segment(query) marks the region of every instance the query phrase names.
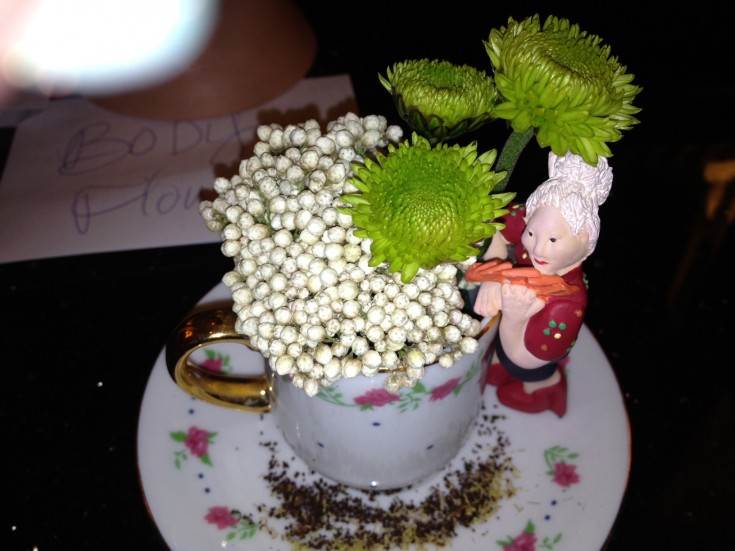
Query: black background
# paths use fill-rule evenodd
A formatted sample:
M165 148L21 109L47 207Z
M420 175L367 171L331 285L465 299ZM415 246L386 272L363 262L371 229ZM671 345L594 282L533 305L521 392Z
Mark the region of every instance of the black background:
M472 9L463 3L382 2L352 5L301 1L319 39L319 52L309 75L350 74L362 114L395 112L376 75L397 60L433 56L489 68L482 42L492 28L537 12L569 18L591 33L602 36L643 89L636 102L641 123L612 146L615 181L609 201L601 208L602 230L597 250L584 265L590 282L590 306L585 320L613 364L631 420L632 465L628 490L607 547L611 551L659 549L735 550L735 404L732 379L733 281L726 253L734 253L730 220L734 216L735 186L732 180L709 218L704 207L713 196L702 175L706 161L735 159L732 20L735 11L725 3L695 2L673 11L640 2L553 2L545 2L483 3ZM0 265L0 457L0 550L166 549L145 507L137 476L135 443L139 408L151 367L171 329L221 277L231 264L214 244L36 260ZM543 180L546 154L532 144L524 153L511 186L521 197ZM6 151L13 133L4 129L1 141Z

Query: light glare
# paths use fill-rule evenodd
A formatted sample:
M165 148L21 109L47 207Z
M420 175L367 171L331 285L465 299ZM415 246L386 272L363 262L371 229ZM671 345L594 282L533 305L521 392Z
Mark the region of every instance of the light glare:
M15 43L10 46L0 66L7 80L18 87L36 86L44 92L69 91L104 93L138 88L165 80L182 70L199 53L213 30L219 3L196 0L40 0Z

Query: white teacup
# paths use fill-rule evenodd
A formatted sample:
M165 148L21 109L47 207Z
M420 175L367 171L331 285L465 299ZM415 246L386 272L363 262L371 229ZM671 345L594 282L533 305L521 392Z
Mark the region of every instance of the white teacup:
M272 412L285 439L301 459L316 472L335 481L352 487L383 490L399 488L419 481L446 466L462 447L480 410L487 368L492 357L498 318L484 319L476 353L465 355L448 370L435 363L427 367L424 376L415 387L402 389L395 395L383 389L388 373L339 380L312 397L283 377L273 374L262 355L250 349L248 339L235 331L236 313L224 306L194 313L180 324L168 342L166 356L169 372L178 385L193 396L218 405L258 413ZM262 373L252 376L215 372L199 366L195 361L203 348L230 346L225 343L238 343L245 346L237 357L239 361L262 367Z

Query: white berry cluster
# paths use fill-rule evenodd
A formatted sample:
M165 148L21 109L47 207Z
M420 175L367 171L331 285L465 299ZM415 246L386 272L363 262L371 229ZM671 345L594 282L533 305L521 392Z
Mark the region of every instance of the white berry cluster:
M417 384L426 366L436 362L447 369L464 354L476 351L480 322L462 311L464 304L456 281L457 265L447 263L419 272L410 283L402 284L400 273L390 274L385 266L369 266L371 239L356 237L352 217L336 210L346 205L339 196L358 191L350 182L352 164L403 138L399 126L388 126L384 116L359 117L351 113L330 123L324 135L317 121L283 127L275 124L259 126L253 156L241 162L238 176L215 179L216 200L202 202L199 209L210 231L221 232L223 254L234 259L235 267L222 278L232 292L238 332L249 337L277 374L291 377L293 383L311 397L336 380L389 371L385 386L390 393Z

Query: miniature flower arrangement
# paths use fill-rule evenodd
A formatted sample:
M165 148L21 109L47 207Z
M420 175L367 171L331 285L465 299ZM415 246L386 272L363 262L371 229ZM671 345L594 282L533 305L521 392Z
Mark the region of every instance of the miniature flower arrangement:
M216 200L201 202L200 211L210 230L221 233L223 254L234 259L234 268L222 278L231 290L240 331L267 360L272 370L312 396L339 379L389 372L384 388L391 393L418 383L428 365L436 363L449 370L457 359L476 350L481 323L466 305L462 275L477 259L489 239L502 225L498 221L515 194L505 190L520 153L534 136L539 146L562 156L570 151L592 165L612 154L608 146L639 121L633 115L640 110L631 103L641 90L600 39L561 18L533 16L519 22L509 18L507 26L492 30L484 43L494 74L440 60L410 60L394 64L379 81L393 97L398 113L411 130L410 136L382 115L359 116L349 113L328 124L324 132L315 120L283 127L275 124L259 126L253 156L242 161L237 176L215 180ZM499 156L494 148L480 153L476 141L464 146L451 143L493 121L506 121L511 130Z

